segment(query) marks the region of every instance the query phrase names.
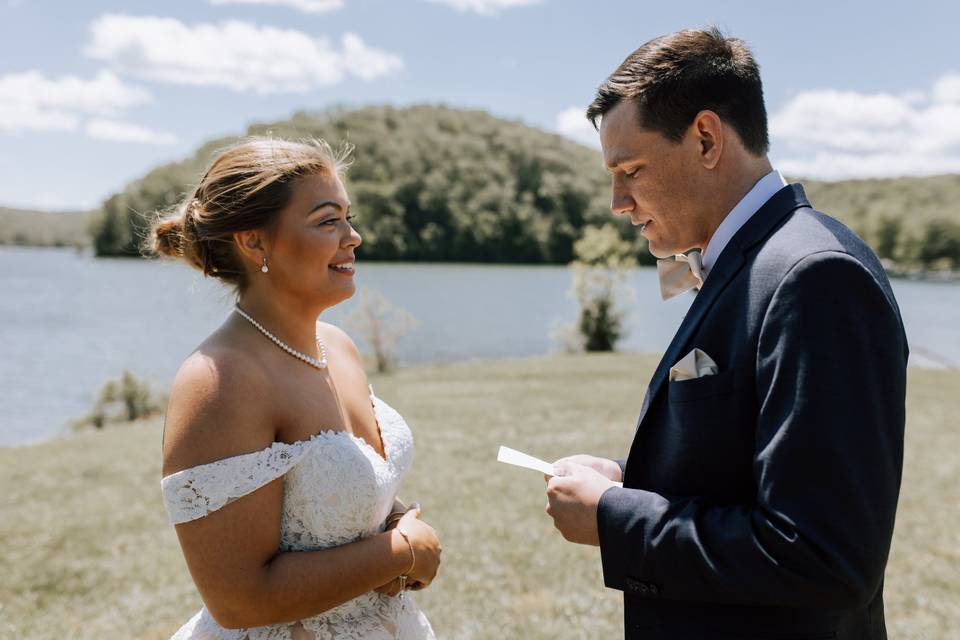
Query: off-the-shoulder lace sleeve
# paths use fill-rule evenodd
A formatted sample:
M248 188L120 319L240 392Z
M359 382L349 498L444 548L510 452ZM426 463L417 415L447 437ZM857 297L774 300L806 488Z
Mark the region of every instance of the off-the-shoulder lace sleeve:
M283 475L299 462L310 446L310 440L293 444L276 443L261 451L236 456L186 469L162 478L161 485L165 505L172 523L178 524L197 519L221 508L233 500L248 494Z

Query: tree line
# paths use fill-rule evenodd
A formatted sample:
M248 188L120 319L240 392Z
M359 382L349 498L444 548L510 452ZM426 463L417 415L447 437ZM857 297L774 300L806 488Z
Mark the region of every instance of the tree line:
M395 107L376 106L357 109L331 109L320 112L300 112L285 121L252 125L247 135L271 135L291 139L320 137L335 145L345 142L355 145L355 162L349 173L348 186L364 242L358 253L366 260L444 261L566 264L574 258L574 243L583 236L585 228L611 224L634 249L640 264L652 264L644 239L623 219L614 219L609 212L609 178L596 151L550 133L480 111L434 106ZM804 183L814 205L847 222L879 255L906 267L960 269L960 174L930 178ZM157 167L105 201L96 215L91 230L95 254L103 256L139 255L140 239L154 212L178 202L200 176L215 151L233 140L225 138L207 143L183 161Z
M940 269L960 270L960 173L924 178L909 178L858 180L835 182L804 182L808 196L814 206L839 218L867 242L880 258L903 268Z
M0 207L0 245L59 247L84 247L90 244L90 233L89 228L92 214L88 211L72 211L58 212L17 209Z

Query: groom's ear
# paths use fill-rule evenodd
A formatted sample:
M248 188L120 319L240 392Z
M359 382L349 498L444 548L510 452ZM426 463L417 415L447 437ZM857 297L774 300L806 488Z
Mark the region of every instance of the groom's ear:
M724 124L715 112L709 110L705 110L698 113L694 120L692 127L693 133L697 141L700 161L704 168L711 170L716 167L722 154L724 141Z

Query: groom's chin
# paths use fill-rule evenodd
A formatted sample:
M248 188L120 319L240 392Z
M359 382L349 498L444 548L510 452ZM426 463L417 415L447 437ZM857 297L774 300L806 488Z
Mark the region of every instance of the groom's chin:
M672 258L675 255L673 251L665 250L661 247L657 246L654 242L648 240L648 250L651 255L658 259Z

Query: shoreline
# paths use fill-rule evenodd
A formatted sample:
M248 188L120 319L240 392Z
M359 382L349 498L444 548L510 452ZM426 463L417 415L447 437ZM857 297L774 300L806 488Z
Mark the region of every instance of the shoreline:
M927 269L903 266L886 259L881 260L888 277L895 279L922 282L945 283L960 283L960 269ZM385 264L427 266L431 265L450 266L522 267L568 267L568 263L527 263L464 261L379 260L361 257L357 260L371 264ZM126 254L103 256L94 255L91 244L71 244L67 245L47 244L30 244L4 243L0 242L0 250L9 249L67 251L98 260L141 260L150 259L143 256ZM656 268L654 264L642 264L634 269Z
M496 358L476 358L448 361L422 362L400 368L387 374L367 373L372 386L378 380L387 380L396 375L411 375L441 369L454 370L463 368L532 365L553 362L559 362L582 358L634 359L657 362L661 354L625 351L578 353L556 353ZM108 432L115 429L124 429L163 420L166 410L161 410L160 414L132 422L112 422L99 429L89 426L76 429L65 423L58 432L42 438L25 442L5 443L0 442L0 450L25 450L98 432ZM921 347L912 348L907 371L935 371L947 373L960 373L960 364L952 361L931 350ZM636 382L645 386L646 380L637 378Z

